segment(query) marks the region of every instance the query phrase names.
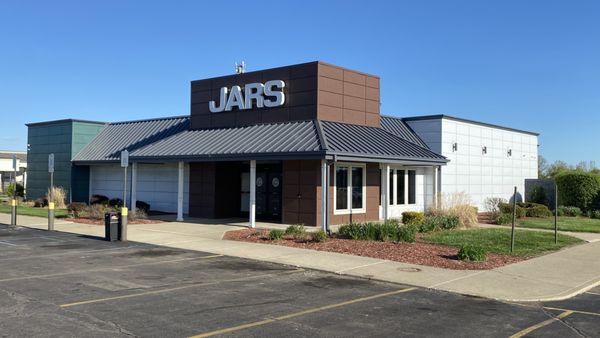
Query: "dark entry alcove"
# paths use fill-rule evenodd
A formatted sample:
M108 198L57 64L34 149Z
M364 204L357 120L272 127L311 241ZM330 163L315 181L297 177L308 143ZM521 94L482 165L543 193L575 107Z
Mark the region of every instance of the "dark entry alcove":
M220 218L241 217L245 218L249 216L248 209L250 186L249 178L250 170L249 162L225 162L216 164L215 183L215 217ZM282 214L282 166L280 161L272 162L258 162L256 173L256 219L260 220L281 222Z

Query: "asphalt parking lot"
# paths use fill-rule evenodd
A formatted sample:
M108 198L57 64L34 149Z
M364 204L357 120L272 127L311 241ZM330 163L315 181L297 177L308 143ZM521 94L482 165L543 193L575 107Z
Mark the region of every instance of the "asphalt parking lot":
M118 336L156 336L164 337L217 336L478 336L507 337L513 335L571 337L584 336L600 336L600 287L569 300L542 304L513 304L388 283L384 283L286 266L212 254L161 247L139 243L110 243L92 237L22 228L14 230L0 224L0 335L13 337Z

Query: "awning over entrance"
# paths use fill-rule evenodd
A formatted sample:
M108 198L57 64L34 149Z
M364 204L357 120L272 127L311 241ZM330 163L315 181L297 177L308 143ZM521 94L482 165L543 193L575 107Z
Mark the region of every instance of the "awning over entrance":
M127 149L132 161L162 162L175 161L236 161L245 160L328 159L353 160L371 162L398 162L416 164L446 164L446 158L421 145L381 128L326 121L313 120L251 125L242 127L190 130L188 116L161 119L127 122L110 124L72 160L77 164L86 164L116 162L121 151Z

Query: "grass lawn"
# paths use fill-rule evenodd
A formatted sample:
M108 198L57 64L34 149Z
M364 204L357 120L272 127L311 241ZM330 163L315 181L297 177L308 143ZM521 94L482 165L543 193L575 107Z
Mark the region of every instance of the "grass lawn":
M466 244L482 246L488 253L510 254L510 229L471 229L469 230L453 230L430 233L423 238L427 242L458 247ZM550 251L554 251L567 246L583 242L582 240L569 236L559 234L558 240L558 244L554 244L554 234L545 232L522 230L517 230L515 234L515 250L514 255L523 256L535 256Z
M48 213L47 208L35 208L31 207L19 206L17 209L17 215L35 216L42 217L47 217ZM64 218L68 216L67 209L55 209L55 218ZM11 206L6 204L0 204L0 213L6 213L11 214Z
M558 217L558 226L559 230L564 231L583 232L600 233L600 219L593 219L585 217ZM518 222L520 227L528 228L549 229L554 230L554 218L526 218L518 220Z

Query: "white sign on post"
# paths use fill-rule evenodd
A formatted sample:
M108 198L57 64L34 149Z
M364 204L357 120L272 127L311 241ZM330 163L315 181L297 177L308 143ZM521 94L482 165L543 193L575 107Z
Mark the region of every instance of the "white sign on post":
M48 157L48 172L50 173L54 173L54 155L52 152Z
M126 168L128 167L129 161L129 154L127 150L125 150L121 152L121 167Z

